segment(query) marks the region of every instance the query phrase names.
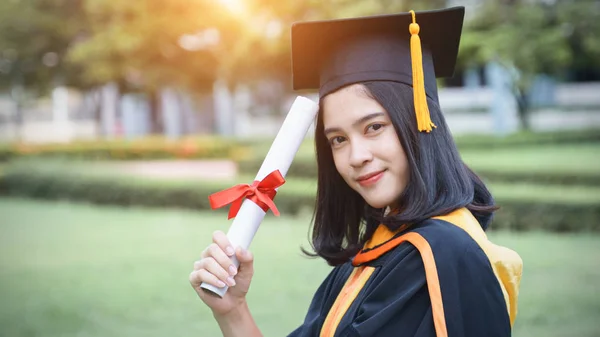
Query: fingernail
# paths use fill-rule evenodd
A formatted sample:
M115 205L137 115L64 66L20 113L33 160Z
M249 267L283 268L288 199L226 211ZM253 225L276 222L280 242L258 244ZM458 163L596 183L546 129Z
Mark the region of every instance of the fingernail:
M235 253L234 249L232 249L234 248L230 246L226 248L226 253L230 256L234 255Z
M222 288L226 286L227 285L223 282L219 280L217 282L217 286L220 288Z
M236 270L235 266L231 265L229 268L229 273L233 276L237 274L237 268Z
M235 280L231 277L228 277L227 282L230 286L235 286L236 284Z

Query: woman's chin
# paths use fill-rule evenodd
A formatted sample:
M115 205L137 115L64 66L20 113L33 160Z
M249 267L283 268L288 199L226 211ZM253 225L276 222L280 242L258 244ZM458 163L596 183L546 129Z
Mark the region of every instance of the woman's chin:
M387 207L391 202L391 201L386 200L369 198L365 198L366 203L370 206L377 209L383 209Z

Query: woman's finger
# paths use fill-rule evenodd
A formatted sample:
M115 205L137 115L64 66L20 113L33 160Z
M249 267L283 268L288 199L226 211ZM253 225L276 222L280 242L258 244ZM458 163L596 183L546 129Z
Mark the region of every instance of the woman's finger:
M237 273L237 269L233 263L230 257L229 258L223 250L222 250L220 246L213 242L208 248L210 256L216 260L231 276L235 276Z
M216 276L212 274L205 269L201 269L192 272L189 277L191 284L193 288L197 288L203 283L207 283L220 288L224 287L226 285L223 281L219 280Z
M237 269L231 260L221 249L217 244L213 243L208 247L205 250L202 254L203 258L214 258L224 269L228 271L231 276L235 276L237 273ZM194 270L200 269L202 265L201 263L202 259L194 262Z
M212 257L208 257L201 260L193 266L199 270L206 270L217 278L226 283L230 286L234 286L236 283L232 276Z
M213 242L217 244L226 254L228 256L233 256L235 253L234 247L231 244L225 233L219 230L218 230L213 233Z

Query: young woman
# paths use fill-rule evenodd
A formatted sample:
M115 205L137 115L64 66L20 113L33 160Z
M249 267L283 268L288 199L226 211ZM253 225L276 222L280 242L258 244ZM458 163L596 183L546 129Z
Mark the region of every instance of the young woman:
M437 94L436 77L450 76L454 69L465 9L459 7L444 10L296 24L292 30L292 56L295 89L318 89L321 97L315 137L318 169L318 187L312 239L313 252L335 267L317 290L304 321L290 336L509 336L515 317L522 262L516 252L490 243L485 233L497 208L485 184L463 163L440 109ZM229 258L235 253L223 232L216 232L210 245L195 264L189 280L200 297L212 310L225 336L261 336L245 301L253 273L251 253L238 249L239 271L233 267ZM202 282L231 287L224 298L213 297L198 288Z

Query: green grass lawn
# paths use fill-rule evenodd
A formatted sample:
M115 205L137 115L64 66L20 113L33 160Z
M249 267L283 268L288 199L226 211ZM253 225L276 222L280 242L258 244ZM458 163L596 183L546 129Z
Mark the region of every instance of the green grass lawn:
M570 173L580 175L592 175L597 176L600 172L600 143L592 143L588 144L579 144L549 145L504 149L495 149L487 151L470 150L466 151L461 151L464 161L476 170L489 170L505 172L530 172L532 171L542 173Z
M203 248L210 242L211 233L216 229L226 230L230 224L222 214L169 210L107 208L54 202L50 203L0 198L0 336L22 337L29 336L220 336L219 330L209 311L197 297L188 282L188 274ZM600 236L587 234L576 235L491 233L491 237L497 243L511 247L520 253L525 264L515 336L578 337L600 336L600 263ZM256 273L249 297L250 307L265 336L284 336L301 322L314 291L329 270L322 261L303 258L298 247L307 244L308 218L296 218L267 216L251 247L256 257Z
M474 169L479 170L518 173L535 171L541 173L566 173L592 175L597 176L600 171L600 143L585 143L583 144L557 144L526 146L521 146L484 150L467 149L461 150L461 154L466 163ZM310 144L303 143L296 156L298 159L310 160L314 159L314 151Z

